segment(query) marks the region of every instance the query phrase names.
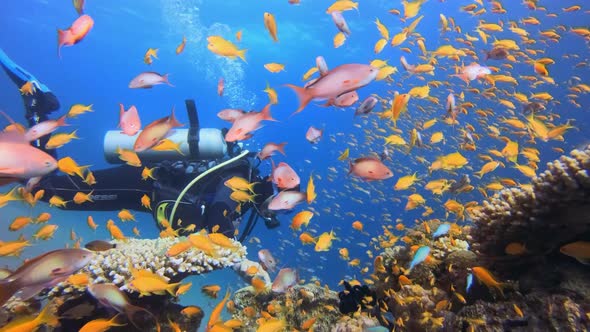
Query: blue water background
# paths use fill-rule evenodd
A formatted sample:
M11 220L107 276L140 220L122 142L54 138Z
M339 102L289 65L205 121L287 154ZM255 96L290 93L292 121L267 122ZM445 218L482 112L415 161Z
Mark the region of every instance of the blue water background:
M372 264L365 251L380 252L376 248L368 246L369 240L379 234L383 225L391 224L400 217L407 226L413 226L424 210L403 211L409 191L398 192L392 189L398 177L416 172L424 180L415 186L435 211L429 218L446 218L442 203L452 197L464 202L483 199L477 191L455 197L446 194L436 199L422 187L430 179L459 177L439 171L429 177L427 165L416 163L415 156L422 156L431 163L438 156L456 151L460 140L458 130L440 122L423 133L426 142L434 131L443 131L447 140L433 149L415 148L409 156L398 149L387 164L394 172L394 178L383 182L363 183L347 176L348 164L337 160L338 155L350 146L352 159L382 152L384 134L375 132L375 121L391 135L389 121L375 118L353 118L354 107L343 109L318 107L313 103L300 114L288 117L298 107L294 93L281 84L303 85L301 77L315 62L315 57L322 54L331 68L344 63L367 63L374 58L386 59L401 71L392 76L394 83L374 82L359 91L360 99L374 93L389 99L393 90L404 93L431 80L449 81L450 85L431 89L430 95L438 97L443 104L450 89L457 95L466 88L458 78L448 78L457 62L441 58L435 76L408 77L399 64L399 57L404 54L410 63L420 63L418 47L406 41L401 47L410 47L412 55L387 45L380 55L373 54L373 46L380 37L374 22L377 17L386 25L392 37L408 25L386 10L403 7L390 1L360 1L359 10L343 13L353 33L341 48L333 49L332 40L337 30L326 11L330 1L302 1L301 6L293 6L284 1L131 1L113 0L87 1L86 12L95 19L95 27L80 44L62 49L62 59L57 58L56 28L66 29L77 16L70 2L21 0L4 3L0 21L0 45L9 56L51 88L63 106L55 115L65 114L72 104L93 104L94 112L67 121L72 125L60 131L77 130L81 138L58 150L60 156L71 156L82 165L90 164L92 171L109 167L102 155L103 134L118 124L118 103L137 106L144 125L165 115L175 106L181 122L187 123L183 100L190 98L196 99L202 126L220 128L229 125L216 117L218 111L227 107L259 110L269 101L263 91L267 82L278 91L279 104L272 107L272 115L281 122L269 123L244 145L256 151L268 142L287 142L287 157L277 156L274 161L285 161L298 171L304 188L311 173L315 174L318 199L311 207L319 213L312 219L309 231L316 235L333 229L338 239L329 252L316 253L311 246L302 246L288 226L292 215L282 217L280 229L268 230L260 223L254 232L261 244L248 242L248 257L254 261L259 248L268 248L274 253L281 267L297 267L303 279L317 278L334 289L342 278L369 278L359 270ZM474 28L480 18L492 23L504 20L505 32L493 34L498 38L520 39L506 28L508 21L533 16L541 21L541 26L523 26L538 43L531 48L547 50L540 57L550 57L557 63L547 67L557 86L543 85L533 90L519 75L535 75L530 64L514 63L510 74L521 82L515 89L523 93L549 91L559 103L551 102L548 110L562 117L554 122L561 125L569 118L578 129L567 132L564 142L542 142L532 145L513 135L507 135L525 146L534 146L541 151L540 167L559 156L551 147L561 147L566 151L587 141L589 96L585 94L577 99L582 108L576 108L566 100L568 81L576 75L589 84L588 65L575 69L576 64L588 60L588 42L570 32L569 27L587 26L588 15L582 12L563 14L561 8L582 3L578 1L539 1L548 11L529 11L518 1L504 1L505 16L488 13L476 18L458 9L472 1L430 1L423 5L420 15L425 16L416 31L425 37L428 51L449 43L457 48L465 46L455 41L457 34L448 32L441 37L439 30L439 13L453 18L463 31L475 36ZM16 267L26 258L72 243L69 239L71 228L86 241L109 238L104 226L107 219L116 219L116 212L64 212L40 202L32 211L23 204L13 202L0 210L1 241L15 239L21 232L9 233L6 228L15 216L49 211L60 228L53 240L35 243L19 258L0 258L0 266ZM201 285L214 283L235 288L246 286L229 270L189 279L194 283L192 291L181 298L181 303L202 305L207 313L217 301L205 299L198 291ZM214 56L206 47L206 37L215 33L233 41L238 30L243 30L243 41L237 45L247 49L247 64ZM408 112L398 123L406 140L413 125L444 114L444 106L413 98ZM19 122L24 123L23 108L18 90L5 74L0 74L0 107ZM146 69L168 74L175 87L161 86L144 90L131 90L126 86L134 76ZM459 115L460 124L470 123L480 130L474 110L493 108L498 119L489 119L487 125L497 125L507 109L493 102L466 92L466 100L476 103L469 115ZM476 156L492 148L501 150L505 144L482 133L476 152L460 151L469 161L469 167L458 173L472 174L485 163ZM137 223L117 223L127 235L136 225L144 237L157 237L158 233L150 214L136 213ZM475 186L489 183L494 176L510 177L526 184L527 178L508 166L487 175L482 182L471 176ZM262 16L265 11L273 13L277 19L280 43L273 43L264 27ZM568 27L557 44L538 37L538 31L555 28L559 24ZM325 129L323 141L316 145L309 144L303 136L310 125ZM338 255L338 248L349 248L351 258L360 258L363 263L358 267L349 267ZM149 67L141 59L148 47L159 48L158 59ZM285 63L287 71L277 74L266 71L262 65L269 62ZM219 77L226 79L225 97L217 97L216 88ZM94 233L86 225L87 215L92 215L100 226ZM174 51L184 35L188 40L184 53L177 56ZM353 230L350 223L359 219L364 223L366 234ZM473 43L483 65L482 51L491 48L480 41ZM370 195L350 187L352 182L370 191ZM482 90L489 85L474 81L470 86ZM28 238L37 228L30 226L23 232ZM498 83L500 89L514 90L513 85ZM262 166L263 174L271 170L266 161ZM487 61L488 65L500 66L503 62ZM560 14L555 18L546 17L547 12ZM428 114L423 113L416 106L426 107Z

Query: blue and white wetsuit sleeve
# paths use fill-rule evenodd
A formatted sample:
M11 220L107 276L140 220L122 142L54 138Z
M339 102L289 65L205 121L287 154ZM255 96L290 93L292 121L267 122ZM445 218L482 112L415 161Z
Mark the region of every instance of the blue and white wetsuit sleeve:
M24 84L29 81L30 81L34 84L36 89L42 92L48 92L50 91L48 87L37 80L34 76L14 62L13 60L9 58L7 54L0 48L0 64L6 72L16 85L20 88Z

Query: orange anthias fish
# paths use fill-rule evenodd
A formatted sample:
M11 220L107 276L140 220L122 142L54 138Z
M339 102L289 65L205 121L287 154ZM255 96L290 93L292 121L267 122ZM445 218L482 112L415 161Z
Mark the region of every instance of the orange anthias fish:
M364 157L355 159L353 163L349 161L349 173L359 177L364 180L367 181L384 180L392 177L393 175L392 171L386 166L382 162L382 161L375 157Z
M121 326L125 326L127 323L117 323L117 319L119 318L119 314L109 319L101 318L90 321L80 328L79 332L92 332L105 331L112 327Z
M177 55L183 52L185 48L186 42L187 41L185 36L183 36L182 41L177 47L176 49L176 53Z
M245 56L247 50L242 50L238 49L236 45L220 36L209 36L207 39L208 43L207 47L213 53L218 55L227 57L234 60L237 56L245 62L246 62Z
M24 300L31 298L46 288L52 287L58 283L63 281L80 269L87 265L93 257L92 252L82 249L61 249L48 252L33 259L29 260L9 276L7 278L0 280L0 305L4 305L9 298L21 289L23 291L20 297Z
M89 165L83 166L79 166L76 161L74 161L70 156L62 158L61 159L57 161L57 166L59 170L66 174L71 175L76 175L80 177L82 179L84 179L83 172L91 166Z
M272 38L274 42L278 42L278 36L277 25L274 17L272 13L265 12L264 15L264 23L265 27L268 31Z
M28 144L24 139L22 134L10 132L11 133L0 133L0 154L3 158L0 158L0 180L13 179L25 179L43 176L53 171L58 167L58 163L53 157L39 149Z
M267 104L262 111L258 112L252 112L246 113L239 117L233 122L232 126L226 134L225 139L228 142L233 142L239 140L245 140L251 138L252 136L251 132L261 128L260 122L264 120L271 121L277 121L272 116L270 112L271 104Z
M141 123L138 112L136 107L132 105L126 112L123 104L120 103L119 122L119 126L123 134L130 136L134 136L141 128Z
M19 91L20 91L22 95L32 95L36 92L36 88L32 81L28 81L20 87Z
M67 115L65 115L55 120L49 120L43 121L39 123L28 129L25 135L25 139L30 142L38 139L46 135L53 133L58 127L67 126L65 122Z
M268 249L261 249L263 250L259 250L258 255L259 260L262 266L266 271L273 272L276 270L277 262L274 257Z
M286 155L284 149L287 142L285 142L277 144L271 142L266 144L258 154L258 157L262 160L264 160L274 155L274 152L277 151L284 155Z
M305 136L306 140L312 144L317 144L321 139L323 135L323 129L319 129L312 126L310 126Z
M292 219L292 221L290 227L295 231L301 230L300 229L302 225L303 225L307 227L314 214L310 211L304 210L305 211L301 211L295 215Z
M503 297L503 288L505 284L499 282L495 279L494 278L488 270L482 267L473 267L472 269L473 273L478 279L479 280L488 287L491 288L496 288L502 295Z
M225 85L223 77L221 77L218 82L217 89L217 93L219 96L223 96L224 91L224 87Z
M224 297L221 302L217 304L211 313L206 327L206 332L211 332L215 324L216 325L220 320L221 322L221 312L222 312L225 305L231 294L229 289L228 289Z
M300 104L295 113L301 112L312 100L327 100L332 104L336 98L346 93L354 91L365 86L374 80L377 76L379 70L369 65L359 64L346 64L337 67L327 72L311 84L304 88L289 84L286 85L295 91L299 100Z
M114 284L90 284L87 289L92 296L97 299L100 304L108 308L111 308L118 312L126 315L128 319L137 329L142 330L142 324L138 324L136 320L138 312L142 312L148 315L154 322L159 332L160 328L157 318L152 313L145 309L131 304L126 294L122 291Z
M53 326L57 326L59 323L58 319L53 313L54 304L50 301L41 311L37 316L30 316L18 317L0 328L1 332L33 331L37 331L41 325L47 324Z
M272 284L271 288L273 292L278 293L285 293L288 289L292 287L297 283L298 279L298 274L296 270L289 268L284 268L279 271L275 279Z
M295 187L300 184L300 179L296 172L286 163L284 162L279 163L279 165L275 167L274 162L272 164L272 173L271 177L273 182L277 185L279 189L290 189Z
M63 30L58 29L58 55L61 59L61 46L71 46L80 42L89 32L92 28L94 24L93 20L90 16L86 15L82 15L75 20L70 28Z
M183 126L184 125L177 121L174 115L174 109L172 109L171 115L154 121L144 128L138 136L134 144L133 150L136 152L141 152L151 148L154 146L164 138L166 137L172 128L177 127Z

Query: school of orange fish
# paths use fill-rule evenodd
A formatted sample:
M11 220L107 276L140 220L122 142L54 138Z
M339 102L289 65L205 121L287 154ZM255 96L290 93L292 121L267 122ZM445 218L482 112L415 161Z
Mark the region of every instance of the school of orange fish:
M373 263L361 257L351 258L347 244L365 247L369 258L384 245L378 237L359 238L359 233L366 235L364 224L377 222L391 236L389 246L399 240L411 242L402 232L412 223L422 224L433 216L445 220L460 230L456 223L464 225L480 199L507 186L528 186L527 180L535 176L544 151L563 152L565 137L574 129L573 119L564 119L562 109L583 108L578 99L590 91L590 86L583 81L590 65L578 54L563 54L559 60L544 56L548 49L559 48L561 38L573 36L588 45L590 29L558 24L542 31L540 23L585 10L579 5L563 8L558 12L549 12L540 1L526 0L521 4L529 15L518 20L507 19L502 1L475 0L471 5L459 6L452 2L404 1L375 21L374 59L359 59L359 63L343 64L332 58L331 68L322 56L315 57L316 64L303 74L304 87L284 83L299 97L299 107L286 105L301 116L310 116L313 101L325 101L325 106L354 108L354 125L364 136L342 133L329 134L332 143L345 143L348 147L343 151L327 151L325 155L333 157L334 165L325 170L312 169L305 193L289 190L281 191L269 205L270 210L290 210L307 201L308 207L298 211L292 218L290 227L302 243L314 245L315 252L331 251L334 239L340 241L339 254L354 274L366 274ZM6 160L0 162L0 177L3 184L28 179L27 187L16 187L0 196L0 208L11 201L24 201L32 206L44 195L43 191L30 192L40 178L56 169L71 176L78 176L91 186L96 182L88 166L81 166L69 156L58 160L30 146L29 142L53 133L46 148L58 148L77 138L75 130L69 133L54 133L66 120L92 110L92 105L76 104L64 116L27 129L11 120L0 138L0 149ZM85 251L66 251L58 250L26 263L19 270L1 275L10 285L9 297L19 290L51 286L68 278L89 260ZM173 113L142 127L138 108L121 104L119 126L124 134L137 137L132 150L118 149L119 157L132 167L143 167L137 153L149 149L180 152L179 144L165 138L172 128L182 126ZM258 113L225 108L217 116L233 124L225 137L228 142L249 140L263 121L276 121L270 114L271 105L278 104L278 92L267 84L265 90L270 102ZM41 225L32 238L0 242L0 257L19 256L33 241L50 240L58 229L58 224L47 224L52 218L48 211L35 216L20 216L8 225L9 231L16 232L31 224ZM325 12L334 22L333 46L338 49L356 37L345 19L358 20L358 16L348 15L363 3L341 0L330 5ZM221 57L246 61L248 36L240 30L233 36L208 36L206 49ZM80 17L67 29L58 31L59 57L65 57L63 47L77 45L92 29L95 21L84 12L84 0L73 0ZM421 34L420 23L431 6L472 18L472 26L458 26L450 14L439 14L439 40L426 40ZM275 165L273 160L272 180L279 189L291 189L300 184L299 174L285 161ZM173 86L166 75L145 71L129 82L129 88L150 88L162 84ZM362 208L367 202L380 206L405 206L406 211L423 208L422 219L408 220L386 208L380 215ZM116 308L118 291L92 284L88 290L103 303L127 314L136 307ZM55 318L44 310L38 315L19 321L23 325L2 327L0 331L21 331L24 326L35 328L43 324L55 324ZM252 200L251 184L237 178L226 184L234 190L231 198L241 203ZM146 272L137 271L134 276L153 288L173 294L179 284L169 284ZM335 230L317 235L319 223L313 219L325 215L333 219L351 220L352 232L339 224ZM272 13L266 12L261 15L261 29L265 29L274 43L279 41L281 24ZM288 142L267 142L258 155L263 160L279 153L288 158ZM48 199L50 208L93 201L91 194L78 193L70 203L57 196ZM229 292L214 310L207 325L207 331L221 330L221 312L228 300ZM310 126L304 136L311 145L320 143L326 130ZM272 271L277 264L270 252L261 250L258 258ZM83 331L97 331L119 324L114 319L97 322ZM273 331L284 328L284 323L269 319L258 331ZM157 48L149 48L143 59L147 65L160 60ZM111 219L106 226L114 239L125 239L121 230ZM486 271L474 270L474 274L486 285L498 284ZM272 62L263 67L271 73L281 73L289 65ZM183 36L174 53L180 57L186 47L206 47L188 44ZM558 62L569 71L559 73L559 82L552 77L552 66ZM370 95L372 84L388 85L388 93ZM216 297L221 288L217 284L203 287L203 293ZM426 258L428 251L420 249L408 270ZM124 209L116 215L122 221L134 220L133 214ZM20 88L21 94L32 94L36 88L29 81ZM282 253L295 246L288 238L281 242ZM332 190L327 182L343 182L344 190ZM501 168L510 168L511 177L493 175ZM224 96L224 78L219 79L216 94ZM153 178L153 170L145 167L142 175L143 179ZM394 59L384 55L393 50L405 54ZM79 249L80 240L72 229L71 239ZM143 196L141 204L150 208L149 196ZM89 215L88 226L95 230L98 226ZM37 266L44 266L46 271L32 275ZM263 244L265 240L254 237L249 242ZM309 256L305 246L297 251L303 256ZM161 236L175 236L174 231L163 231ZM320 200L323 208L308 206ZM287 276L291 285L296 282L292 273ZM2 304L8 300L3 291L0 297ZM315 183L324 182L317 194ZM472 183L468 175L478 178L478 183ZM239 321L225 324L239 328ZM289 5L298 5L300 1L288 0ZM266 286L252 284L256 290ZM304 160L311 167L313 160Z

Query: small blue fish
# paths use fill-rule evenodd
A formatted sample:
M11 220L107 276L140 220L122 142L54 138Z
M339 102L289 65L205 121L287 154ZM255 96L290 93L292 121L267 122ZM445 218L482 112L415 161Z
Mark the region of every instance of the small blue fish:
M468 293L473 283L473 276L471 273L467 275L467 277L466 292Z
M447 234L450 229L450 224L448 224L444 223L446 224L441 224L433 234L432 236L434 240L436 238Z
M423 246L419 248L418 248L410 264L409 270L408 273L417 265L424 261L427 257L428 256L430 251L430 247L428 246Z

